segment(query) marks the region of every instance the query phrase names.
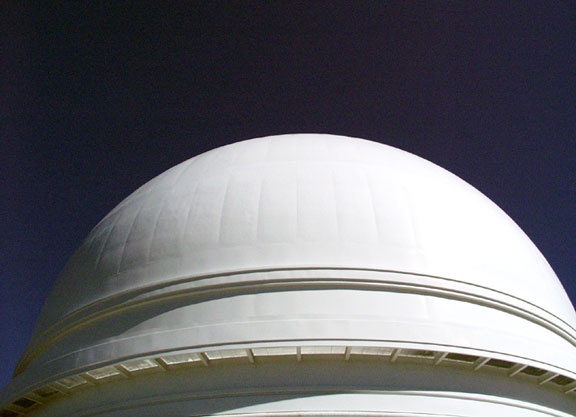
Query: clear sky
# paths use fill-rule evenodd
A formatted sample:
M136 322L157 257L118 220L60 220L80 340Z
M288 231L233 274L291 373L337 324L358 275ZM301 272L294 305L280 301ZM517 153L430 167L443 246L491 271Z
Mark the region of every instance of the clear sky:
M443 166L479 189L507 212L540 248L566 287L574 304L576 295L576 9L574 2L539 2L336 1L156 2L7 2L0 6L0 270L0 331L0 386L7 384L17 359L29 341L38 312L59 270L94 225L121 200L143 183L178 163L211 148L249 138L285 133L318 132L355 136L399 147Z

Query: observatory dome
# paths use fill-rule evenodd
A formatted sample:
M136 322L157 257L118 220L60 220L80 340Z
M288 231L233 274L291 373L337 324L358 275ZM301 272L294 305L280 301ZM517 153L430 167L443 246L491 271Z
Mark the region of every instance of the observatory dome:
M178 165L145 184L113 209L92 231L62 271L41 314L33 340L17 368L11 395L18 396L49 382L83 375L90 383L90 371L133 361L158 358L165 369L171 362L165 358L189 355L206 364L224 357L222 352L245 352L250 361L294 348L297 356L341 354L347 358L368 353L397 358L420 352L420 360L467 362L476 369L492 364L510 373L534 369L542 385L562 376L572 385L576 366L576 315L563 287L542 255L520 228L488 198L453 174L415 155L371 141L321 134L301 134L268 137L240 142L204 153Z

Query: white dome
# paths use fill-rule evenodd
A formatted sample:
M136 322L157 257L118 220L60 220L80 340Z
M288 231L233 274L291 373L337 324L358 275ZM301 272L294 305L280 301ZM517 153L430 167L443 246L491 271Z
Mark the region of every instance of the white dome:
M147 183L123 201L97 225L65 268L43 313L42 322L51 325L75 311L93 303L133 290L181 279L239 272L301 268L348 268L420 274L463 282L510 295L541 308L574 326L576 321L572 306L559 281L540 252L510 218L477 190L444 169L406 152L370 141L330 135L302 134L254 139L219 148L183 162Z
M219 148L183 162L147 183L122 202L96 226L66 266L46 304L34 338L16 372L44 378L115 361L165 352L250 345L330 343L351 345L396 346L455 351L523 363L571 376L576 369L576 316L567 295L544 257L511 219L477 190L442 168L406 152L369 141L322 134L297 134L254 139Z

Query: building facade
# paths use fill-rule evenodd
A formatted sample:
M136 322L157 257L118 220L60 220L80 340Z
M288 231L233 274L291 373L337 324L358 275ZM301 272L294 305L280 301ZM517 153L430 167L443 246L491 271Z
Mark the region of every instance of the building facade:
M359 139L316 133L259 138L222 147L188 160L147 183L124 200L97 225L68 262L43 309L35 335L17 367L13 381L1 392L0 417L160 416L171 417L218 415L243 416L374 416L391 417L576 416L576 314L560 282L540 252L510 218L480 192L445 170L405 151Z

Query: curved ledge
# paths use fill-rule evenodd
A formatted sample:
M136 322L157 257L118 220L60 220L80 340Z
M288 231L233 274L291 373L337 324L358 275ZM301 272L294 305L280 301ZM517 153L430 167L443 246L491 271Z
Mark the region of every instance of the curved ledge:
M14 374L19 375L39 356L52 345L68 335L100 320L132 310L143 308L155 303L161 303L184 297L224 297L248 292L291 291L322 288L329 289L346 289L406 293L438 297L484 306L517 316L543 327L576 346L576 331L561 319L542 309L515 297L482 287L444 278L399 272L370 270L299 268L287 270L250 271L234 274L182 279L160 286L152 286L111 298L86 307L68 316L52 326L35 340L21 359Z
M277 346L256 346L222 350L189 351L161 354L149 357L131 359L70 372L64 376L59 376L27 388L23 387L18 393L13 393L6 404L2 405L3 417L16 417L25 416L57 398L69 395L115 381L133 378L145 375L175 371L184 372L200 368L209 370L212 366L226 364L256 365L262 362L322 360L351 361L375 361L382 364L398 362L407 365L411 364L420 367L448 367L463 371L517 379L560 392L576 400L576 382L574 375L569 376L558 372L536 367L530 364L511 361L499 358L447 350L427 350L425 346L402 347L398 346L294 345ZM250 390L235 389L227 393L221 390L216 393L198 392L187 396L195 399L244 395L250 395ZM472 398L478 395L468 393L426 392L426 396L438 396L458 398ZM259 395L293 392L286 388L269 388L258 391ZM315 386L311 393L335 393L344 391L336 388ZM165 396L157 400L147 397L146 403L174 401ZM499 398L496 402L513 405L511 400ZM421 391L404 391L402 395L418 395ZM528 408L542 413L542 407L534 405ZM365 390L348 390L344 392L370 392ZM101 413L93 410L85 415L96 415ZM559 412L551 415L566 417L565 413ZM308 392L304 387L297 392ZM128 408L136 406L132 401ZM496 401L486 398L482 401Z

